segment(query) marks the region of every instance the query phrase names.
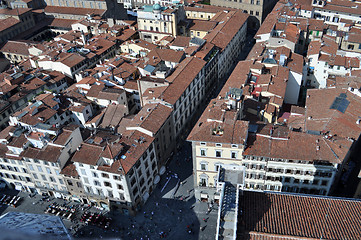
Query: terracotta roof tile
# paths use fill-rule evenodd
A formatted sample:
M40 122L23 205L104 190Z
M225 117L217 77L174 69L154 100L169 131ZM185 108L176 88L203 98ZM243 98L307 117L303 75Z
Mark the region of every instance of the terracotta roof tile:
M165 101L173 105L174 105L179 98L190 84L200 72L206 63L205 61L194 57L185 58L181 63L177 65L177 67L173 73L167 77L168 82L172 82L164 92L163 91L162 97Z
M67 163L63 169L62 169L60 173L66 176L69 176L77 178L79 177L79 175L74 164L72 162L68 162L70 163Z
M76 151L72 158L73 163L74 162L78 162L87 164L92 165L96 165L103 150L103 147L101 146L96 145L92 144L83 143L80 148L80 149Z
M34 42L28 41L13 41L9 40L1 49L1 52L8 53L20 54L23 55L28 56L29 54L28 48L35 44Z
M239 205L242 210L242 214L239 221L243 223L244 229L244 234L249 234L251 239L267 240L272 239L299 239L303 238L312 239L361 239L361 226L360 221L355 220L361 218L361 202L356 200L325 197L271 193L266 193L245 191L240 195Z
M11 17L4 19L0 19L0 32L1 32L12 27L12 26L16 26L15 25L20 23L21 21L15 18Z
M30 147L23 151L20 155L20 156L33 159L38 159L44 161L53 162L57 162L59 158L63 148L51 145L48 145L42 149L32 148Z
M241 144L245 144L247 139L248 131L248 122L246 121L237 120L237 111L222 111L222 105L224 104L224 100L219 100L213 99L207 107L201 117L198 121L195 126L192 130L187 139L189 141L197 141L218 143Z
M192 24L191 22L189 30L200 31L208 32L211 31L217 24L217 23L212 21L198 20L192 20Z
M157 103L159 104L146 104L128 125L130 128L139 127L143 128L151 132L155 135L161 128L172 112L172 108L162 105L164 104Z
M242 11L238 10L236 11L230 11L224 19L223 22L221 22L209 33L204 37L204 39L222 49L226 49L225 48L234 37L235 35L247 20L249 15L241 12Z
M94 15L98 15L102 16L105 12L107 10L103 9L95 9L68 7L49 6L47 6L44 8L44 12L47 13L58 13L63 14L78 15L82 15L86 16L87 14Z

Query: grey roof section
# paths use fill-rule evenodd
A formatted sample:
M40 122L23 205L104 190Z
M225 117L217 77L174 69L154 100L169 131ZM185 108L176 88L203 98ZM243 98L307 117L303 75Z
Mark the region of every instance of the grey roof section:
M0 217L0 225L1 235L0 239L15 239L19 240L26 239L43 239L72 240L71 236L65 227L60 217L56 216L51 216L39 214L35 214L19 212L8 212Z
M226 169L225 172L224 182L228 182L234 185L241 184L245 183L244 182L243 175L244 174L243 171L235 170L230 170Z
M152 73L155 69L156 68L150 65L146 65L146 68L145 66L144 70L149 72Z
M277 64L277 61L274 59L272 58L268 58L264 60L263 63Z
M191 37L190 44L199 45L197 46L201 46L207 41L205 40L200 38L194 37L192 39Z
M341 93L339 97L336 97L331 106L330 109L335 109L341 112L341 113L345 113L345 112L347 108L350 103L351 102L346 99L347 97L348 96L344 93Z
M231 88L229 92L230 97L231 96L234 96L236 98L240 98L243 94L243 89L235 88Z

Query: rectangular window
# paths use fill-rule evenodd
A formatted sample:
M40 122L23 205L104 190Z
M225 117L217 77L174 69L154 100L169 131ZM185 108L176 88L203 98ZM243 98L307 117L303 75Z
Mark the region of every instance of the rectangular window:
M216 150L215 154L216 152L216 156L217 158L221 158L222 156L222 151L220 150Z
M353 50L354 49L354 45L349 44L348 46L348 50Z
M34 169L32 165L30 164L28 164L29 169L32 171L34 171Z
M55 182L55 179L53 177L49 177L49 178L51 182Z
M89 184L89 182L88 178L86 178L84 177L83 179L86 184Z
M110 190L108 190L108 196L112 198L113 196L113 192Z
M37 166L39 172L43 172L42 168L40 167L42 166Z
M47 181L47 179L45 175L41 175L42 179L45 181Z
M48 174L52 174L51 170L49 169L51 168L46 167L46 170Z
M99 195L101 195L102 197L103 193L101 190L101 189L97 189L98 196Z
M207 169L207 164L205 163L201 163L201 170L206 171L207 170L206 167Z
M34 173L32 174L35 179L39 179L38 178L37 174Z
M105 173L102 173L102 177L105 178L109 178L109 175Z
M112 187L111 183L109 182L104 182L104 185L107 187Z
M237 157L237 152L231 152L231 158L236 159Z
M201 156L206 156L206 149L201 149L200 152L201 152Z
M86 173L85 169L79 169L81 170L81 174L84 175L86 175Z

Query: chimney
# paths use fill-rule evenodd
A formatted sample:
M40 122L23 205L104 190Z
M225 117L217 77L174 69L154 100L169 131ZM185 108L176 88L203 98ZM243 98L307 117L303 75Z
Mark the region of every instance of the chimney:
M86 40L85 35L83 31L81 31L81 37L84 47L86 44Z

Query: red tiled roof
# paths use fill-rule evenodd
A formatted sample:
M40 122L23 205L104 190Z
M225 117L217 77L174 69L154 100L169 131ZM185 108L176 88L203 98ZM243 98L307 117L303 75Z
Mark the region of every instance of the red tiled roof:
M293 239L312 239L361 239L361 202L356 200L297 195L244 191L240 198L240 206L242 212L240 221L244 229L244 235L249 237L245 239L291 239L289 237L297 237ZM255 237L261 233L264 237Z
M157 103L159 104L146 104L127 126L132 127L140 127L145 129L155 134L159 131L170 115L171 115L172 109L162 104Z
M168 81L172 82L164 92L162 96L165 101L173 105L180 97L189 85L195 78L200 72L206 63L205 61L197 58L190 57L185 59L179 64L175 70L167 79Z
M221 22L209 33L204 37L204 39L222 49L225 49L226 47L229 43L234 37L239 30L245 24L247 20L249 15L241 12L242 11L238 10L236 11L230 11L224 19L223 22Z
M66 7L50 6L46 6L44 10L46 14L47 13L56 13L65 14L78 15L82 15L86 16L88 14L93 15L100 15L100 16L105 13L106 10L104 9L98 9L82 8Z
M21 22L17 19L12 17L8 17L10 18L2 19L0 21L0 32L1 32Z
M208 32L214 28L217 24L217 23L212 21L198 20L192 20L192 22L189 29L191 30L198 31L204 31Z
M330 141L320 136L310 134L290 131L287 137L282 138L284 139L279 139L277 135L273 134L271 139L268 134L249 135L248 139L248 143L243 155L250 156L258 156L294 160L317 161L322 160L334 163L339 163L343 160L343 156L339 155L336 157L333 150L330 147Z
M69 29L73 28L70 26L78 21L76 20L69 19L53 18L55 19L51 19L51 21L50 26L57 27L65 28Z
M17 54L28 56L29 54L28 48L34 45L35 45L35 43L28 41L22 40L24 41L13 41L9 40L1 49L1 52Z
M308 98L306 100L306 126L307 130L322 131L330 131L330 134L334 135L335 134L340 137L352 137L356 139L359 137L361 130L361 126L355 123L361 115L361 111L360 106L361 102L361 98L345 89L338 87L339 88L320 89L307 91ZM346 100L350 102L344 113L338 111L330 108L336 97L337 97L342 93L346 94Z
M32 148L30 147L23 151L20 156L33 159L37 159L50 162L57 162L58 158L59 158L63 148L51 145L48 145L42 149Z
M79 175L74 164L71 162L67 164L66 164L64 168L62 169L60 173L66 176L69 176L78 178L79 176Z
M31 8L18 8L14 9L6 8L2 8L4 9L0 9L0 14L6 15L19 16L32 10Z
M78 151L76 151L72 159L73 162L78 162L87 164L92 165L96 165L103 150L103 147L101 146L90 144L83 143Z

